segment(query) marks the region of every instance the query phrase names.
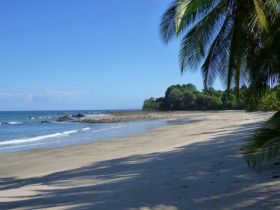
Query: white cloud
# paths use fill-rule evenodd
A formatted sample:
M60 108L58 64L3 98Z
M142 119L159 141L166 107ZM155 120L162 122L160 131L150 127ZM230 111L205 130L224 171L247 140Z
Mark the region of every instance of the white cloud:
M8 101L6 100L13 101L22 101L20 100L28 101L32 101L38 99L64 99L68 98L69 99L73 98L73 99L82 97L88 93L87 91L67 90L57 90L45 89L44 91L29 93L0 93L0 100L3 101Z

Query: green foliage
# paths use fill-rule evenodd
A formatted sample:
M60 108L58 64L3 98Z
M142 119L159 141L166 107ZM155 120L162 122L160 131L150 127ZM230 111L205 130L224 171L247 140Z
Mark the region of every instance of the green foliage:
M267 111L272 110L276 110L280 111L280 86L279 86L274 89L270 90L265 93L263 97L261 97L258 109L259 110Z
M266 87L264 93L261 95L257 96L253 93L252 92L249 88L246 94L246 101L245 99L246 105L246 110L249 111L257 111L255 110L262 111L272 111L270 110L279 111L280 109L280 87L279 85L274 88L272 88Z
M197 90L195 86L191 84L186 84L188 85L173 85L166 89L163 106L162 104L161 109L174 110L182 110L184 109L189 110L194 109L194 102L197 94Z
M242 153L247 156L248 163L250 166L257 167L261 165L264 161L268 161L273 160L278 157L280 157L280 111L279 111L260 128L256 130L249 140L249 141L246 145L242 150Z
M196 108L199 110L216 110L223 109L221 98L222 97L212 96L207 94L207 92L206 92L199 94L196 100Z
M254 75L250 73L255 71L255 59L261 52L264 56L267 52L262 50L269 33L273 32L278 33L279 1L277 0L212 0L175 0L163 15L160 27L162 37L165 42L169 42L173 38L182 37L179 56L181 72L191 69L196 70L200 64L205 88L211 87L217 77L220 77L226 85L228 90L235 86L235 93L238 98L240 84L244 84L252 79ZM266 57L271 60L271 56Z
M250 88L247 94L247 99L250 103L247 102L247 110L278 110L278 112L259 129L256 130L249 140L243 151L247 158L249 165L254 167L258 167L265 162L268 161L274 160L280 156L280 151L279 147L280 143L280 90L279 82L280 74L280 33L279 26L280 24L279 11L270 10L271 14L278 14L278 17L275 18L274 23L270 25L270 33L265 38L263 42L263 48L259 50L258 55L253 57L251 64L251 69L249 73L250 77ZM272 89L268 88L270 84L279 85ZM278 4L277 2L271 1L267 1L273 4Z
M280 86L271 89L267 87L266 94L259 98L255 97L251 95L251 87L248 88L244 86L241 87L239 91L239 102L237 100L234 90L225 91L217 90L213 88L205 89L199 92L196 87L192 84L182 85L173 85L167 88L166 92L164 97L145 99L143 106L143 110L236 110L236 109L240 110L245 109L248 111L276 111L280 110Z
M147 99L144 101L143 108L145 110L211 110L234 109L244 109L244 96L238 104L232 89L228 97L226 91L217 90L210 88L206 90L198 91L196 87L192 84L188 84L186 85L173 85L167 88L166 92L164 97L158 99L154 98Z
M160 108L162 105L162 98L157 98L159 99L153 98L149 98L151 99L147 99L144 101L143 108L145 110L156 110L160 109Z

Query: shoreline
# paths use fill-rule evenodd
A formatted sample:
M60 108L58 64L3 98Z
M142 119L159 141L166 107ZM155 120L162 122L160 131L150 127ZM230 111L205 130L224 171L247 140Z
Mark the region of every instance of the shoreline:
M3 154L14 153L24 151L31 151L35 149L47 149L62 148L70 146L91 143L98 141L104 141L112 139L125 137L132 136L143 133L155 128L167 126L171 122L164 120L148 120L146 121L140 121L120 123L100 124L95 125L90 124L78 123L71 128L59 131L23 138L8 140L4 141L0 141L0 155Z
M185 117L192 119L192 123L186 124L170 125L132 136L53 149L43 149L5 154L0 154L0 207L7 208L56 208L61 209L82 208L105 209L138 209L142 208L151 209L193 209L226 208L235 209L250 208L259 209L268 208L272 209L280 204L279 197L280 181L271 177L274 168L270 166L263 171L259 173L247 167L246 162L239 152L240 147L251 132L265 120L270 117L272 113L248 113L237 111L224 111L220 112L187 113Z
M190 110L186 111L178 110L169 110L164 111L160 110L153 110L149 111L143 110L139 110L137 111L121 111L111 112L109 111L104 113L92 114L84 114L82 111L75 115L68 115L66 114L59 117L57 121L60 122L68 122L87 123L91 124L100 123L113 123L132 122L152 120L172 120L185 119L186 115L199 114L207 113L232 112L242 112L245 110L210 110L206 111L196 110Z
M205 113L223 113L223 111L213 111L207 112L197 111L193 112L189 111L168 111L164 112L156 111L123 111L103 113L85 114L76 111L70 115L62 115L67 117L71 116L69 120L57 122L67 125L72 125L74 126L62 129L54 129L56 125L57 121L45 125L51 125L53 130L52 132L43 132L42 127L42 123L37 124L41 129L41 133L34 135L31 131L27 131L28 135L10 139L4 141L0 140L0 154L11 153L23 151L29 151L35 149L48 149L64 147L92 142L124 137L146 132L156 127L168 126L169 124L174 125L179 124L190 123L194 120L189 120L194 116L199 117L200 115L203 119ZM237 112L235 110L228 111L226 112L231 113ZM32 118L36 119L36 117L29 117L27 118ZM110 117L110 123L107 122ZM96 121L102 121L99 123Z

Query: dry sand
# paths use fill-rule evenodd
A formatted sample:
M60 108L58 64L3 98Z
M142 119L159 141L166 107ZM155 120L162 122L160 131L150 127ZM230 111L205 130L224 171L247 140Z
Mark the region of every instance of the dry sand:
M140 135L56 149L36 150L26 152L0 155L0 209L93 209L98 210L139 209L143 210L154 209L208 209L280 209L280 179L273 179L272 177L280 174L279 166L269 164L259 171L248 168L245 160L240 154L240 147L245 141L249 134L273 113L246 113L239 111L223 111L221 112L181 112L175 117L193 119L192 123L173 125L156 129Z

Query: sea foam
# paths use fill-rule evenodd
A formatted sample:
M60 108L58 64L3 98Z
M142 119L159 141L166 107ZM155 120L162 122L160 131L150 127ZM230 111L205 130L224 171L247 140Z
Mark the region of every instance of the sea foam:
M0 147L4 147L8 146L19 145L29 144L45 140L46 139L62 137L68 136L79 133L80 132L85 132L91 130L91 128L89 127L85 127L85 128L67 131L54 133L52 134L42 135L34 137L17 139L2 141L0 141ZM124 124L119 124L116 126L93 130L91 131L92 133L105 131L115 129L126 127Z
M12 125L21 124L23 122L18 122L14 121L16 122L8 122L8 124Z
M32 143L43 140L51 138L61 137L65 136L69 136L75 134L79 132L86 131L90 130L91 128L88 127L80 129L61 132L51 134L43 135L29 138L25 138L10 140L8 140L0 142L0 146L6 146L22 144Z
M12 122L0 122L0 125L13 125L22 124L22 122L14 121L10 121Z

